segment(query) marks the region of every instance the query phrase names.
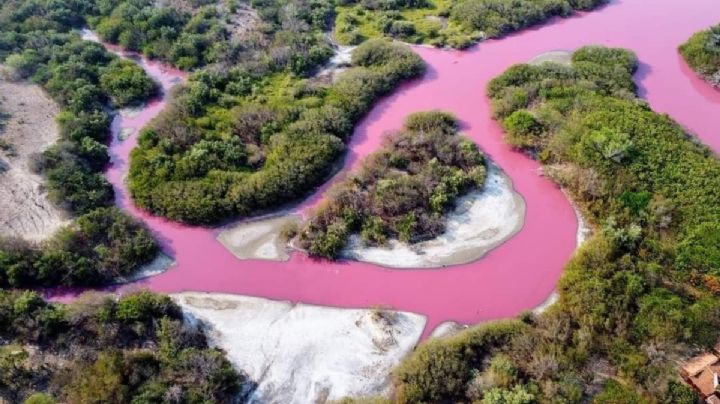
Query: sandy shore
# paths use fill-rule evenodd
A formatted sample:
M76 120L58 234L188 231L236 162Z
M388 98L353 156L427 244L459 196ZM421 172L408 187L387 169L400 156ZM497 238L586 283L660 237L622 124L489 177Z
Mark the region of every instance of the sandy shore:
M463 325L453 321L450 321L439 324L431 333L429 338L443 338L453 336L459 333L468 328L468 325Z
M394 240L385 247L361 247L357 236L351 239L350 247L342 253L347 258L395 268L430 268L467 263L478 259L516 234L523 226L526 206L522 197L513 189L511 180L494 164L489 164L488 177L484 188L459 198L456 209L448 215L446 232L437 238L416 244L410 245Z
M42 177L30 172L28 164L32 154L42 152L58 139L58 129L55 120L59 108L39 86L23 83L10 82L0 79L0 111L7 113L9 117L0 129L0 139L4 147L0 148L0 225L0 233L5 236L14 236L36 241L45 239L66 223L66 216L62 211L51 204L44 189Z
M288 215L248 221L222 231L216 239L239 259L260 259L280 261L285 261L289 259L289 252L290 248L285 240L281 237L280 233L285 226L294 223L300 224L301 220L300 216L294 215Z
M129 276L124 278L118 278L116 283L127 283L136 281L161 274L171 268L176 264L172 258L161 252L160 252L154 260L140 267L133 273Z
M425 324L425 317L415 314L400 312L352 309L341 309L275 301L259 298L231 295L195 293L172 294L173 299L183 307L189 321L201 320L206 327L211 343L226 350L230 361L239 369L247 373L258 386L250 397L250 403L308 403L339 399L345 396L362 396L388 393L390 372L399 362L417 344Z
M553 51L545 52L529 60L528 64L534 65L538 65L547 62L552 62L561 64L566 65L570 65L572 62L572 52L564 50L555 50Z

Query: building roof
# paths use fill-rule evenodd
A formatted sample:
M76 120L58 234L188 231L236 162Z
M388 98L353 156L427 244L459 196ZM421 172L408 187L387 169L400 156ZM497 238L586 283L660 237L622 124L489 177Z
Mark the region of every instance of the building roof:
M692 377L697 375L701 372L706 368L720 361L720 358L716 355L712 353L705 353L692 358L688 361L682 366L682 370L686 377Z
M714 374L716 373L720 374L720 364L716 363L707 367L695 376L689 377L690 381L695 387L702 395L704 398L715 394L716 388L714 380Z

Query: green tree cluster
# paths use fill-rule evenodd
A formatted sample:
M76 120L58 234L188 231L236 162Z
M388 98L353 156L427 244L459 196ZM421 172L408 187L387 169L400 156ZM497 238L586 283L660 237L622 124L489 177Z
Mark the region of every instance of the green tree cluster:
M140 134L139 147L131 154L129 187L135 202L144 208L171 219L192 223L214 223L238 215L250 215L280 206L308 193L331 173L356 122L378 98L390 92L402 82L422 74L424 67L422 60L406 46L381 40L367 42L354 51L351 68L330 85L317 85L298 78L285 70L269 74L264 68L259 72L254 71L256 64L243 64L222 74L205 71L196 73L187 84L178 90L169 106Z
M289 66L292 71L298 74L306 74L327 60L331 53L327 40L321 36L321 31L327 28L333 14L332 1L308 0L286 0L276 1L254 0L247 3L253 10L240 9L235 2L180 1L175 4L160 5L151 0L98 1L88 15L88 21L104 40L130 50L141 52L150 58L157 58L186 70L201 68L207 65L232 66L257 56L258 52L267 54L273 63Z
M104 143L108 136L111 118L105 106L121 107L141 102L156 94L157 87L140 67L129 61L123 61L106 51L101 45L81 40L78 35L69 31L82 25L82 16L91 5L77 1L15 0L3 3L0 9L0 59L18 79L27 79L42 86L61 105L62 110L57 119L60 127L61 140L42 155L37 157L33 168L45 175L51 200L70 212L82 214L99 207L112 205L113 196L112 189L100 172L109 159Z
M525 28L543 23L554 17L566 17L579 10L590 10L606 4L608 0L533 0L529 1L507 0L464 0L458 1L436 0L410 1L386 0L345 0L339 2L335 28L336 37L342 42L348 44L357 44L366 39L381 36L386 36L414 43L426 43L442 47L465 48L482 39L499 37Z
M155 95L158 87L136 63L113 56L99 44L83 40L71 30L83 26L83 16L93 12L94 3L74 0L11 0L0 4L0 59L17 79L26 79L43 87L62 108L57 118L61 140L32 160L31 168L44 176L50 199L69 213L83 215L74 223L59 232L46 242L36 245L16 240L1 240L0 245L0 287L29 287L63 285L99 285L129 274L139 266L151 260L157 254L157 247L150 234L144 227L118 210L107 208L113 204L113 189L101 172L109 161L106 143L110 128L110 108L137 104Z
M130 275L138 268L154 259L158 252L158 247L150 232L139 222L115 208L100 208L80 217L67 227L60 230L50 239L39 244L35 244L17 239L0 239L0 287L27 288L42 286L97 286L107 284Z
M230 31L221 14L215 6L209 5L190 10L171 6L159 6L152 0L131 0L129 1L97 1L92 14L88 16L88 21L102 39L111 43L119 45L125 49L144 53L148 57L161 59L183 69L193 69L220 60L231 51L229 47Z
M241 385L247 381L245 376L236 372L218 349L209 347L199 325L185 324L180 308L168 297L142 291L119 298L107 295L86 295L70 305L46 303L38 293L0 290L0 339L12 342L0 345L0 398L13 402L38 403L70 402L75 403L155 403L166 402L189 403L232 402L239 393Z

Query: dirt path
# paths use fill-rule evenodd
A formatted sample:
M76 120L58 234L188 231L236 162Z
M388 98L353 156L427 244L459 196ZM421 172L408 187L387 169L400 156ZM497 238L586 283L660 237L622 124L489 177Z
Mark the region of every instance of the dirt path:
M30 172L28 164L31 155L44 150L56 141L59 132L54 118L58 112L58 107L38 86L22 83L10 82L0 79L0 111L9 115L0 129L0 196L0 236L16 236L38 241L46 238L65 223L64 213L51 204L43 187L43 181L41 177Z

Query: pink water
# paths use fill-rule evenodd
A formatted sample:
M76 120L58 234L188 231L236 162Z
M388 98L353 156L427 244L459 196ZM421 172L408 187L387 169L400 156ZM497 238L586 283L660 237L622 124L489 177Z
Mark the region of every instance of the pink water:
M376 105L355 131L345 163L345 171L378 147L384 132L399 128L405 116L415 111L441 109L453 112L462 120L465 132L507 173L527 204L526 220L521 232L480 260L469 264L434 270L391 270L360 262L324 262L311 259L300 253L293 254L288 263L237 259L216 241L218 230L184 226L139 211L130 203L122 177L127 172L129 151L136 145L135 135L123 142L112 142L112 166L106 174L116 188L118 204L146 222L162 242L165 251L177 261L177 265L163 274L136 283L128 287L145 287L160 292L200 291L231 293L341 307L366 307L384 305L428 316L426 332L441 322L451 320L467 323L512 316L541 304L553 291L564 267L574 250L577 224L572 207L560 190L547 179L539 176L537 163L510 149L503 143L501 130L491 118L485 88L489 80L500 74L510 66L551 50L572 50L589 43L633 49L637 54L642 64L636 78L642 93L656 111L668 113L716 151L720 150L720 136L717 116L720 112L720 93L696 77L678 55L676 48L693 33L720 21L720 4L715 0L618 0L601 10L562 20L499 40L485 42L469 51L462 52L415 47L428 65L427 74ZM140 128L164 107L163 100L151 104L135 118L118 118L115 128ZM140 61L150 74L168 88L183 74L151 62ZM301 213L321 199L326 185L297 208Z

